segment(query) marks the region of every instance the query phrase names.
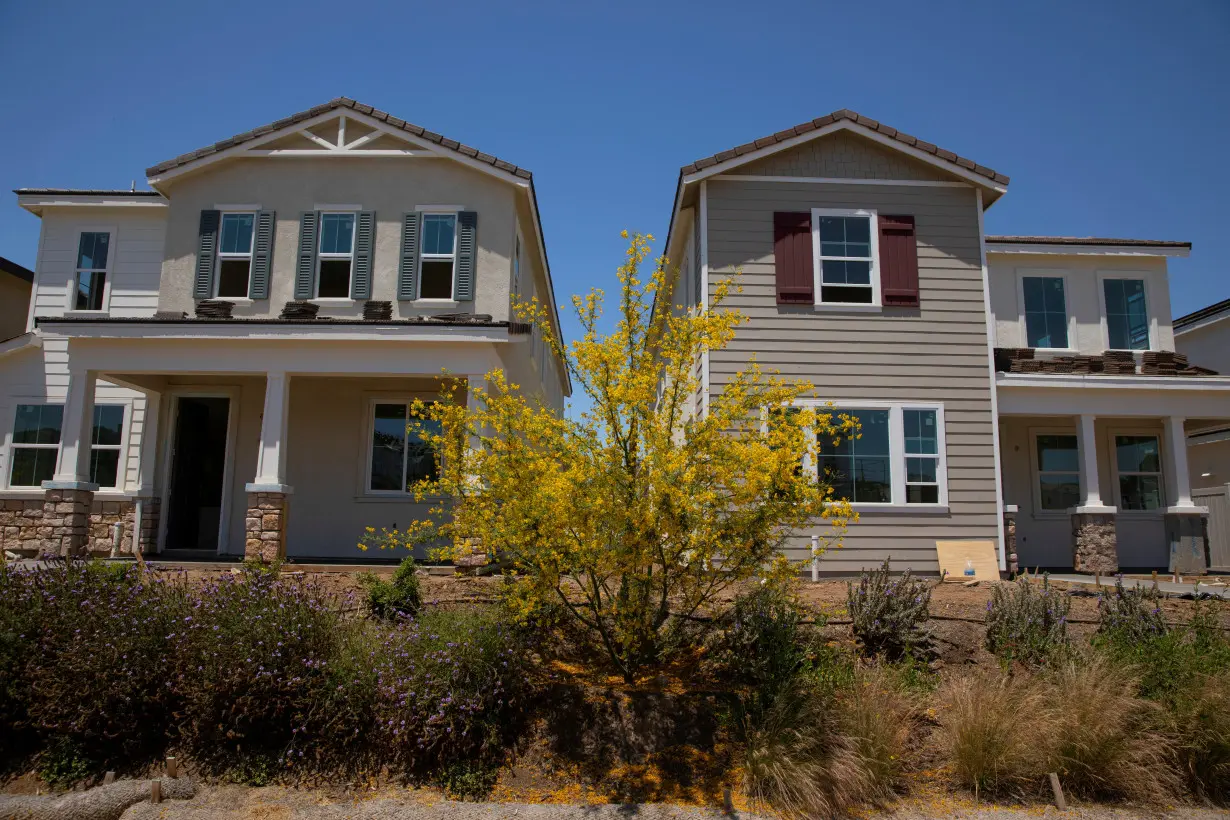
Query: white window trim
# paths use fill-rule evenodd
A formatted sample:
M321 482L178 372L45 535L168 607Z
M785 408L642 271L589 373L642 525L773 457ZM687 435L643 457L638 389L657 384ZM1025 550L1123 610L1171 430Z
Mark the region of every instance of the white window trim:
M1132 427L1113 427L1107 430L1106 438L1110 464L1113 502L1119 515L1137 518L1163 518L1169 503L1166 476L1166 459L1168 455L1166 451L1163 431L1156 428ZM1119 479L1121 474L1118 465L1116 439L1120 436L1152 437L1158 441L1159 470L1155 473L1130 472L1126 475L1154 475L1158 476L1161 495L1161 506L1152 510L1129 510L1124 508Z
M878 249L879 244L878 221L878 211L871 209L847 209L811 208L811 233L813 264L814 305L817 309L826 310L860 312L877 312L882 309L881 288ZM869 219L870 286L872 297L871 303L858 303L826 302L822 301L822 258L819 234L819 221L820 217L863 217ZM834 260L857 261L867 261L866 257L826 257ZM865 287L858 284L850 287Z
M1056 435L1070 436L1075 438L1077 443L1077 469L1074 474L1078 476L1078 487L1080 487L1080 467L1082 455L1080 448L1080 436L1078 430L1074 427L1052 427L1028 428L1032 508L1033 518L1070 518L1069 510L1055 510L1043 509L1041 502L1040 480L1041 472L1038 457L1037 440L1039 436ZM1060 471L1048 471L1048 473L1060 473ZM1082 503L1079 497L1077 504Z
M83 225L76 228L77 241L74 251L72 274L68 284L65 303L65 312L75 315L99 315L108 313L113 285L113 275L115 264L115 257L118 252L118 227L113 225ZM104 270L104 283L102 307L96 310L78 309L76 303L78 280L81 269L77 267L80 251L80 236L85 233L105 233L109 234L107 264Z
M1159 351L1159 321L1154 309L1155 300L1152 285L1152 278L1147 271L1128 271L1118 270L1110 271L1098 270L1096 276L1100 311L1099 315L1103 346L1105 350L1120 350L1110 346L1108 314L1108 307L1106 302L1105 285L1106 280L1123 280L1142 281L1144 288L1149 338L1147 351ZM1133 349L1122 349L1126 351L1139 352Z
M362 432L363 472L358 478L356 500L393 500L400 501L413 500L413 493L402 490L375 490L371 488L371 474L373 457L372 446L375 423L375 407L379 404L395 404L410 405L417 399L428 403L438 399L438 395L425 391L416 393L381 394L365 393L363 405L365 416L364 424L359 426ZM423 501L434 500L438 496L425 496ZM405 471L405 455L403 455L403 479Z
M1075 313L1072 309L1072 293L1070 273L1067 269L1030 268L1016 268L1018 316L1021 347L1037 350L1068 354L1077 353L1077 325ZM1068 346L1060 348L1030 347L1029 341L1024 293L1024 278L1060 278L1063 282L1066 321L1067 325Z
M348 260L350 264L350 272L348 280L347 293L353 292L354 256L358 219L358 210L334 209L320 211L320 220L318 228L315 279L315 294L312 301L330 303L349 303L356 301L348 296L344 297L323 297L319 296L321 261L338 260ZM325 215L350 215L354 218L352 224L352 233L349 253L325 253L320 250L324 235L323 226ZM253 234L255 238L255 225Z
M793 402L793 406L810 407L821 413L831 410L835 415L849 409L887 409L889 413L889 443L891 494L892 502L857 502L850 505L857 512L916 513L947 513L949 504L944 404L937 402L913 402L909 401L804 399ZM936 413L937 435L937 479L939 495L937 503L906 503L906 461L903 410L931 410ZM804 460L804 470L815 471L817 466L809 454Z
M214 298L219 298L242 302L251 302L252 266L258 216L257 212L250 210L234 209L221 212L219 217L218 250L215 261L214 282ZM253 219L252 229L249 248L247 253L224 253L221 248L222 225L227 215L251 215ZM241 260L246 259L249 263L249 268L246 291L243 297L231 296L221 296L219 292L221 275L221 267L224 260Z
M459 225L459 211L447 208L421 209L422 217L420 231L424 233L427 217L442 215L454 217L453 248L451 254L429 254L421 250L423 237L420 236L420 249L416 279L417 287L415 302L426 305L439 304L456 304L457 252ZM421 296L423 280L422 271L424 261L441 261L450 260L453 264L449 298L430 298Z
M60 444L17 444L14 440L17 410L19 406L36 406L56 405L63 406L63 400L58 402L49 400L45 397L25 397L15 396L6 411L8 424L5 434L5 460L3 474L3 486L16 492L44 493L40 485L15 485L11 483L16 451L20 449L50 449L56 451L56 460L58 464ZM60 438L62 442L63 432L61 424Z

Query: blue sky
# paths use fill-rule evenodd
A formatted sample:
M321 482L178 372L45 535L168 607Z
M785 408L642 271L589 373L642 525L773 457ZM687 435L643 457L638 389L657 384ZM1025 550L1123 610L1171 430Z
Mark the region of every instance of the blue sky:
M1230 2L1157 3L1122 0L1004 4L991 2L764 3L410 2L339 2L83 3L0 1L0 48L8 74L0 90L6 122L0 134L0 255L33 265L39 220L19 209L8 190L22 186L127 187L149 165L338 96L347 95L533 170L558 297L611 283L623 246L620 228L664 234L680 165L845 106L1011 175L1010 193L987 212L987 232L1095 235L1191 240L1192 258L1172 261L1172 305L1176 316L1230 296L1230 231L1223 205L1230 174L1224 154L1230 139Z

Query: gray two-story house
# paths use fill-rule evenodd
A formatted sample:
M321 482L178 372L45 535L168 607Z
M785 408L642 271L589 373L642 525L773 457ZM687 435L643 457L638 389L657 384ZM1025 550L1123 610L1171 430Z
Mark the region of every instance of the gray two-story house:
M120 548L167 554L352 559L365 527L404 527L426 511L407 490L437 466L407 422L411 401L438 397L444 374L478 387L498 367L522 390L560 411L570 390L566 371L536 330L517 321L511 305L517 297L555 304L532 176L524 169L350 99L341 98L150 167L148 192L21 188L17 202L43 220L27 333L0 344L0 529L4 549L75 552L110 550L117 523Z
M1008 191L1008 176L846 109L689 164L680 171L666 252L679 266L670 298L675 310L707 308L717 281L739 273L741 288L726 303L749 317L726 350L705 352L696 364L700 388L692 406L697 414L754 355L761 365L815 384L814 403L858 416L862 436L823 450L807 469L825 473L859 514L840 548L821 556L821 572L846 573L892 557L895 567L937 571L937 541L982 540L995 543L1002 570L1014 564L1108 572L1118 569L1207 566L1206 510L1193 503L1184 432L1230 416L1230 380L1193 367L1176 355L1170 327L1166 259L1189 252L1186 242L986 236L983 213ZM808 559L815 530L799 532L787 545L792 558Z

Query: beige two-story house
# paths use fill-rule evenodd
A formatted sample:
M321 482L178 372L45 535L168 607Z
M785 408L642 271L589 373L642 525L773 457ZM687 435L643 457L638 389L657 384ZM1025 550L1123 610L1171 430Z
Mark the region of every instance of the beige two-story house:
M1183 443L1186 429L1230 416L1230 381L1176 360L1170 325L1166 259L1189 252L1184 242L986 236L982 214L1008 192L1008 176L849 110L842 110L690 164L681 168L666 252L680 266L670 298L675 310L707 309L716 283L739 272L742 289L726 303L749 317L726 350L707 352L696 364L701 387L692 405L697 414L750 359L815 384L814 402L852 413L860 419L862 436L825 451L807 469L828 474L861 516L838 549L821 557L820 571L843 574L892 557L895 567L936 572L939 540L989 540L997 545L1001 570L1016 564L1092 571L1193 565L1208 548L1203 529L1207 511L1193 503ZM808 558L816 529L798 532L786 546L792 558Z
M516 298L555 302L531 174L524 169L350 99L341 98L150 167L147 192L21 188L17 203L43 219L30 319L24 335L0 345L0 525L6 549L108 550L118 522L121 548L176 555L269 556L282 551L292 559L353 559L365 527L403 527L426 512L407 488L436 469L434 458L407 423L411 401L438 397L443 374L480 386L493 368L558 412L570 391L566 371L534 329L517 321L511 305Z

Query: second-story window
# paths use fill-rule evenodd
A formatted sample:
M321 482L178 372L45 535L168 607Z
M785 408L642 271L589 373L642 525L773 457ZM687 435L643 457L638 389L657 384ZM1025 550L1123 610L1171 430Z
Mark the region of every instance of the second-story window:
M1137 279L1105 279L1103 283L1109 348L1113 350L1146 350L1150 348L1149 324L1144 281Z
M76 264L75 291L73 306L75 310L103 310L105 306L105 296L109 254L110 236L109 232L84 232L80 234L78 255Z
M322 213L320 219L320 236L318 258L317 298L349 298L351 293L351 279L353 260L355 213Z
M1026 332L1026 345L1031 348L1068 349L1068 324L1063 277L1050 277L1028 276L1022 279Z
M251 213L225 213L221 218L217 282L217 296L221 298L247 298L249 294L255 214Z
M419 282L419 299L452 300L454 293L454 276L456 253L456 214L429 214L423 214L423 234Z
M817 302L824 304L876 304L878 274L872 237L874 216L866 212L839 212L813 210L814 240L818 245L819 292Z

